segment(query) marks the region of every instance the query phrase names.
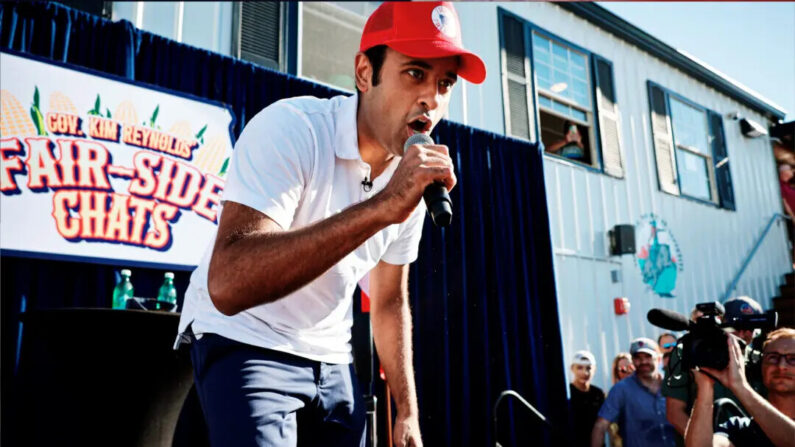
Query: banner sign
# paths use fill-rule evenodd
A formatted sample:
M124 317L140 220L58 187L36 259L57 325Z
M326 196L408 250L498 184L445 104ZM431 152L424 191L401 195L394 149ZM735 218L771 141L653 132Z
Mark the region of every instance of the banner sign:
M222 105L149 88L116 78L45 62L4 52L0 52L0 238L0 248L55 257L63 256L112 260L124 263L163 264L189 267L197 265L217 225L220 199L232 150L231 130L234 119L230 110Z

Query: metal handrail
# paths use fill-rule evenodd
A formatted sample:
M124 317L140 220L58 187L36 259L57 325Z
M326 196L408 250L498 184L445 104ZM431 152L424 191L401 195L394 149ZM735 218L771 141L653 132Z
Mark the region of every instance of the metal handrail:
M495 447L502 447L498 440L498 424L497 411L500 403L507 397L512 397L516 399L526 407L534 416L548 427L552 428L552 426L545 416L537 410L525 399L518 393L512 390L505 390L497 398L492 410L494 430Z
M723 297L722 302L726 301L737 286L738 282L759 248L775 222L778 219L790 219L790 217L781 213L775 213L770 219L761 235L756 242L753 248L746 258L737 274L735 276L729 287Z

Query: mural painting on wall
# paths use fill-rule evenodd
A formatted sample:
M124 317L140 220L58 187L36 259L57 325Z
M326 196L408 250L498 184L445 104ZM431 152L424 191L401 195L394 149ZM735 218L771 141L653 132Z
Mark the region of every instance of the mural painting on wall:
M683 271L683 262L681 250L666 221L653 213L649 213L641 216L635 225L636 231L636 245L637 249L636 256L644 283L660 297L673 298L678 274Z

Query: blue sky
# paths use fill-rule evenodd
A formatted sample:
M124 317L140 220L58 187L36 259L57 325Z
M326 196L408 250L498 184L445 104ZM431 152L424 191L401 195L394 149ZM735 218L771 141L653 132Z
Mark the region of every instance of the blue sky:
M795 2L734 2L726 3L702 2L696 3L674 2L657 3L639 2L599 2L602 6L671 46L688 53L782 107L787 111L786 121L795 120Z

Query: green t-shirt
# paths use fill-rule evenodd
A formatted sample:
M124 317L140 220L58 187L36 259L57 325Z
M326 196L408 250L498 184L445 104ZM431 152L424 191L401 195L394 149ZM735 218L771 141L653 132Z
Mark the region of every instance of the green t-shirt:
M679 343L671 353L668 366L665 377L662 384L661 391L663 396L677 399L687 403L686 411L689 415L697 394L697 386L692 377L693 372L687 371L683 373L681 361L683 347ZM731 399L740 409L747 413L733 393L727 388L720 383L716 381L714 385L714 399L717 400L723 398ZM732 416L737 416L729 411L723 411L717 423L724 423ZM751 380L750 384L754 390L765 396L764 387L759 383Z

